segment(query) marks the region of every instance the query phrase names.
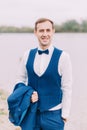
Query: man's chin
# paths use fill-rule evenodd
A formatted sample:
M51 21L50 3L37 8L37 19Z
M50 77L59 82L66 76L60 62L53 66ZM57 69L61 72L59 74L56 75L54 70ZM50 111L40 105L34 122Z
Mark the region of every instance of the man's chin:
M48 44L42 44L42 46L48 46Z
M49 43L47 42L42 42L42 45L45 46L49 45Z

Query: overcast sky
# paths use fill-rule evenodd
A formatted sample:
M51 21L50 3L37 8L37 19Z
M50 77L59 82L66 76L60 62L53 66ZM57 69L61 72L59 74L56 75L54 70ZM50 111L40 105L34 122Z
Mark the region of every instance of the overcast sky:
M87 0L0 0L0 25L6 25L23 26L34 26L34 22L39 18L42 17L46 17L51 19L56 23L60 24L62 22L67 21L65 20L76 19L78 21L80 21L84 19L87 19Z

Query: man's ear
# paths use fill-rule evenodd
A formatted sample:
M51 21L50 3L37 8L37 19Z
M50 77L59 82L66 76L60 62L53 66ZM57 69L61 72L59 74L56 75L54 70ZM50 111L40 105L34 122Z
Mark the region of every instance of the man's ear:
M53 30L54 34L55 32L55 27Z
M34 28L34 34L37 35L37 33L35 32L37 32Z
M34 33L36 36L36 30L34 28Z

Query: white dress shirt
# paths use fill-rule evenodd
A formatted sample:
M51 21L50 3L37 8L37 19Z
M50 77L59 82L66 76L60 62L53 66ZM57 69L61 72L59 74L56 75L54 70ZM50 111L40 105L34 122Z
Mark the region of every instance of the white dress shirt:
M63 51L60 57L58 67L58 72L61 77L62 75L61 82L61 88L63 92L63 94L62 103L48 110L57 110L61 108L62 108L62 117L67 118L69 115L71 103L72 86L72 68L70 59L69 54ZM51 45L48 49L49 49L49 53L48 55L43 53L44 54L39 55L37 51L34 62L34 66L33 67L36 74L40 77L46 70L49 63L51 59L52 54L54 49L55 48ZM26 66L27 59L29 55L29 51L30 50L26 51L21 61L20 66L18 71L16 83L22 82L26 84L27 86L28 81L28 77L27 73ZM37 48L41 50L41 48L39 47Z

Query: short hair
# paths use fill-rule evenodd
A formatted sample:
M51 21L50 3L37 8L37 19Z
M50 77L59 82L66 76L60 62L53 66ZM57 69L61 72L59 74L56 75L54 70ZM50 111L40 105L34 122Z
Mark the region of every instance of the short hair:
M35 30L37 30L37 25L38 23L42 23L48 21L52 24L52 28L54 29L54 22L51 20L47 18L42 18L38 19L35 23Z

